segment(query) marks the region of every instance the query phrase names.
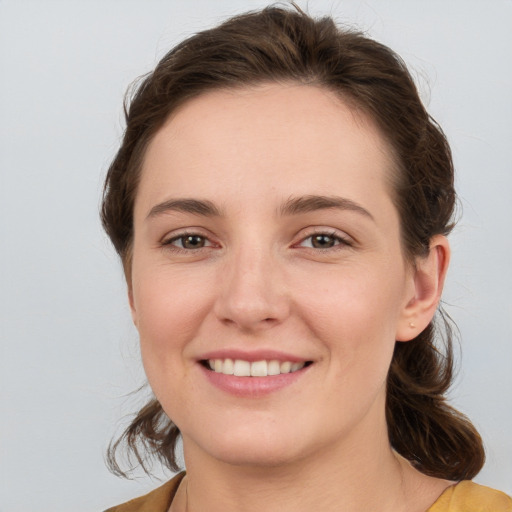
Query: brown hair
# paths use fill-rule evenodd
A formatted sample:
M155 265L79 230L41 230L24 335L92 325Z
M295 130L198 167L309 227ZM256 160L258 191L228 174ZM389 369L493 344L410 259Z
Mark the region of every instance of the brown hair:
M156 132L178 106L208 90L237 87L265 82L295 82L317 85L333 91L374 120L389 143L398 167L394 181L394 201L400 216L404 254L411 259L428 253L430 237L451 232L456 197L453 185L454 177L450 148L441 129L425 110L413 81L403 61L390 49L353 30L339 29L331 18L314 19L297 9L269 7L261 11L237 16L216 27L194 35L171 50L134 90L129 105L125 104L126 129L121 146L108 171L105 184L102 209L103 224L122 260L129 280L133 229L133 207L145 149ZM406 343L397 342L388 376L386 413L390 442L394 449L427 475L453 480L473 478L482 467L485 458L481 438L469 420L446 402L445 395L453 379L452 333L446 317L440 307L436 319L416 339ZM153 398L136 416L120 438L109 447L108 462L114 473L124 475L116 460L116 452L125 441L144 470L149 456L154 456L170 469L178 469L175 453L179 430L165 414L157 400Z

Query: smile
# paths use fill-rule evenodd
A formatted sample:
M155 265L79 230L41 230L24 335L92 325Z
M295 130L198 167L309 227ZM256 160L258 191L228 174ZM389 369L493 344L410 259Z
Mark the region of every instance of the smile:
M263 360L250 362L246 360L225 358L227 359L209 359L205 362L208 368L214 372L226 375L231 375L239 377L264 377L292 373L300 370L310 363L305 361L301 362L282 361L274 360Z

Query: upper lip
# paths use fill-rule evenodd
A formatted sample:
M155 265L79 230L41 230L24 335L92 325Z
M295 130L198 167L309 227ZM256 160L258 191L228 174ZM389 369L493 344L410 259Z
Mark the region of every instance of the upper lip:
M219 349L202 354L198 359L201 361L216 359L223 359L242 360L252 362L260 361L264 360L268 361L275 360L282 362L288 361L294 363L294 362L298 363L312 360L296 355L270 349L270 350L263 349L248 351L237 349Z

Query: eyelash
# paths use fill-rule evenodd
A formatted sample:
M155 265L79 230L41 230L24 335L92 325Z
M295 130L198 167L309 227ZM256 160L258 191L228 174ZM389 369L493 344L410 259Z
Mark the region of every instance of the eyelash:
M307 248L321 251L333 250L337 250L343 247L351 247L352 245L351 241L347 237L343 237L335 231L319 230L309 234L306 238L305 236L296 246L301 246L305 241L309 240L313 241L314 237L324 236L330 238L334 241L334 245L330 247L325 248L311 247L308 246Z
M338 250L343 247L351 247L353 244L348 238L341 236L335 231L323 230L318 230L301 239L299 243L296 244L292 247L303 247L317 251ZM208 237L193 231L189 232L184 232L165 240L161 244L161 246L167 249L177 252L197 252L211 247L215 247L216 245L208 239ZM311 240L311 244L313 244L313 238L320 236L328 237L334 241L334 246L323 248L302 245L308 240ZM184 241L187 237L196 237L202 239L206 245L196 248L187 248L183 247ZM176 241L181 241L181 247L174 245Z
M178 252L196 252L206 248L212 247L216 246L207 237L203 235L196 232L183 232L166 240L162 241L161 246L167 249L172 250ZM194 237L201 238L204 242L209 244L202 247L196 248L187 248L183 247L183 241L189 237ZM182 248L174 244L174 242L181 241Z

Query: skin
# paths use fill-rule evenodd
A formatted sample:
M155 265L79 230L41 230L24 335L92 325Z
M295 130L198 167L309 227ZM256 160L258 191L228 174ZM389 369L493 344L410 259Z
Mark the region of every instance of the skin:
M385 384L395 342L412 340L431 320L439 299L449 258L449 248L445 237L434 237L429 255L410 265L402 252L399 217L391 199L389 180L394 166L386 142L370 120L352 110L330 92L314 86L269 84L252 88L207 93L183 105L156 134L146 153L134 213L134 241L129 293L133 319L140 335L143 363L154 394L182 432L187 476L171 510L184 510L186 490L189 510L298 511L425 510L450 483L421 475L393 452L388 442L385 418ZM197 359L209 351L235 348L247 351L275 349L313 363L290 386L260 397L238 397L212 386ZM340 207L313 206L303 199L313 196L344 198ZM205 202L216 211L191 210L173 201L187 199ZM184 246L184 235L195 235L196 246ZM322 248L314 243L313 235L324 235Z

